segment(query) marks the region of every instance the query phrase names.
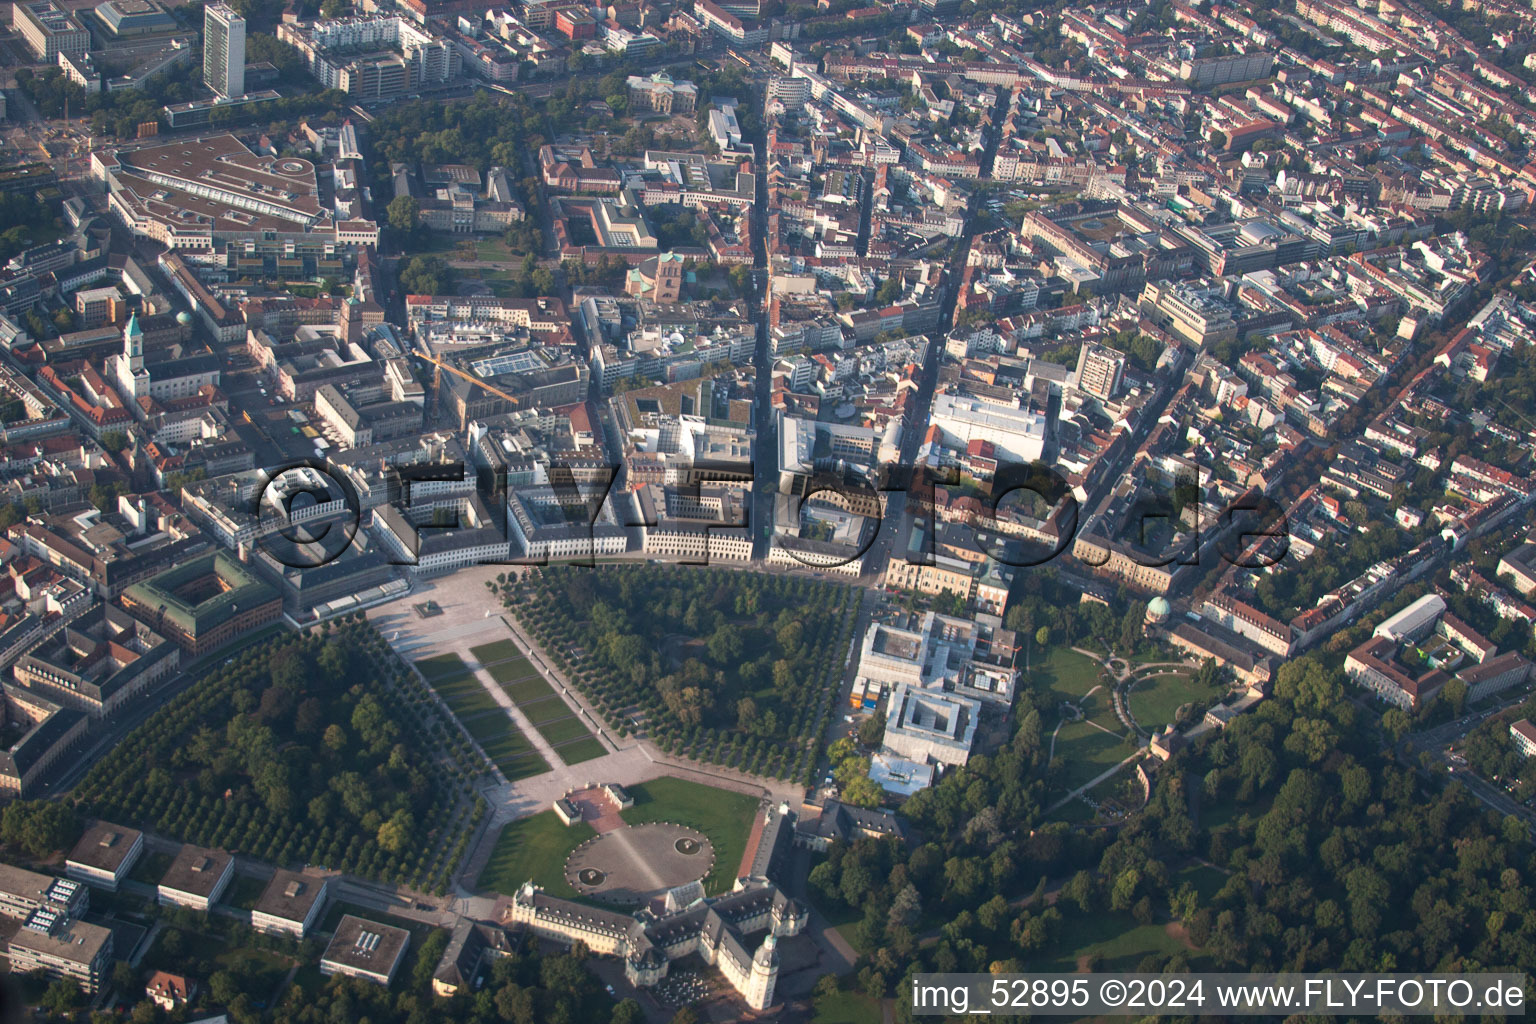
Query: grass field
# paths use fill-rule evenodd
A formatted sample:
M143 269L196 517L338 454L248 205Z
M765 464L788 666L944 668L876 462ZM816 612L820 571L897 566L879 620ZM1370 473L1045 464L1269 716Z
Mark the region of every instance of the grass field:
M1274 793L1269 793L1248 804L1239 804L1230 796L1216 803L1206 799L1200 800L1199 828L1206 829L1239 822L1245 815L1255 821L1268 813L1274 801Z
M522 658L513 640L503 639L492 643L471 647L471 653L482 665L490 665L494 663L515 658Z
M576 740L556 747L556 751L562 760L568 765L573 765L602 756L607 753L607 748L598 740L590 735L585 738Z
M758 806L756 797L665 776L643 784L627 787L635 801L635 805L622 813L623 819L630 824L654 821L672 822L693 828L705 834L713 845L716 859L711 873L705 880L706 889L711 895L727 891L734 882Z
M551 810L509 823L500 834L489 859L477 882L477 887L511 895L526 881L531 880L553 896L575 899L576 893L565 881L564 864L571 851L597 833L589 825L579 822L567 828Z
M551 768L476 677L469 672L458 655L450 653L416 661L417 666L489 758L509 781L543 773Z
M1214 690L1196 685L1192 675L1183 672L1164 675L1157 675L1136 681L1129 695L1129 710L1138 724L1147 731L1155 731L1173 721L1180 706L1191 701L1215 696Z
M827 900L818 902L817 907L831 928L837 932L849 946L861 953L868 953L872 951L857 939L857 926L862 919L861 908L851 907L840 901ZM813 867L825 858L818 856L812 863Z
M1054 754L1064 762L1062 782L1065 789L1070 790L1081 786L1130 755L1133 751L1118 734L1110 735L1085 722L1070 722L1063 726L1057 738Z
M859 992L840 992L829 997L817 998L814 1003L813 1024L880 1024L883 1016L879 1002Z
M509 734L502 737L482 742L481 746L497 765L509 782L545 773L551 769L549 763L519 735L515 739Z
M498 680L503 690L513 702L521 706L544 697L553 696L555 692L543 678L536 675L510 683Z
M572 717L571 707L558 697L551 697L528 702L519 702L518 707L529 720L536 725L565 718Z
M462 720L467 730L509 781L549 771L549 765L501 708L490 712Z
M478 679L468 673L431 680L431 684L443 697L455 714L465 716L500 709L494 699L484 688Z
M541 678L539 673L526 658L522 656L511 640L503 640L471 648L471 652L499 684L506 688L507 684L516 683L522 680Z
M1080 798L1074 798L1052 812L1050 816L1052 820L1060 821L1074 824L1090 822L1096 817L1096 811Z
M1105 913L1093 915L1073 915L1064 922L1060 937L1054 944L1055 960L1043 960L1034 966L1043 971L1076 972L1079 958L1097 954L1101 959L1097 971L1132 971L1146 955L1154 953L1168 955L1182 951L1189 955L1194 954L1168 933L1163 923L1140 925L1128 913Z
M569 765L601 755L605 750L571 708L526 661L520 659L516 661L503 661L492 665L489 670L512 701ZM508 666L519 667L523 675L504 678L497 673ZM478 658L493 655L489 649L510 641L472 649ZM588 739L593 746L561 748L559 744ZM567 759L568 752L575 760Z
M495 236L487 238L475 239L474 248L477 259L481 260L503 262L515 262L521 259L521 254L512 251L501 237Z
M573 716L536 724L535 728L553 745L585 738L592 738L592 734L579 718Z
M488 756L509 781L543 773L551 768L546 759L535 750L457 654L449 653L418 660L417 667L448 704ZM472 648L470 652L568 765L602 756L606 749L507 638Z
M1115 713L1109 693L1106 689L1088 699L1084 709L1088 721L1117 736L1124 735L1128 730Z
M1031 681L1038 686L1042 685L1050 693L1052 704L1064 701L1075 702L1100 682L1101 670L1099 664L1067 647L1052 647L1046 657L1034 659L1029 673Z
M525 660L520 659L515 661L504 661L489 665L487 669L497 683L506 686L530 679L542 680L542 676L530 663Z
M467 670L461 658L455 653L450 652L416 660L415 665L428 680L433 680L439 677L463 673Z

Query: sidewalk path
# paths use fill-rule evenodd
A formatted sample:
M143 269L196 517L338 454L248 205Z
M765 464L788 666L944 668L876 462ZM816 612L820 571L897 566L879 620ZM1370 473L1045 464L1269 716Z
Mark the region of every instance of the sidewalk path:
M1061 798L1046 809L1045 814L1053 812L1070 801L1082 795L1143 756L1144 751L1138 750L1125 759Z

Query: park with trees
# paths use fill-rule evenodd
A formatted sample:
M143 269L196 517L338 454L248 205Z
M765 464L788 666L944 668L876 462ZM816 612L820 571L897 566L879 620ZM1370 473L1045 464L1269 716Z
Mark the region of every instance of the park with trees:
M443 713L425 684L399 660L373 628L359 615L245 651L166 704L90 770L75 793L81 809L93 815L199 845L219 847L281 865L313 864L444 893L473 827L487 810L470 785L485 769L484 761Z
M1529 882L1536 860L1523 824L1488 811L1459 786L1429 785L1395 757L1375 719L1348 698L1342 673L1314 655L1282 665L1268 700L1176 754L1156 772L1149 803L1117 829L1084 829L1044 819L1047 797L1038 727L1019 715L1010 743L908 800L901 812L922 839L912 845L877 839L835 845L809 876L812 890L862 953L852 985L869 998L896 996L897 1019L905 1020L904 989L916 971L1015 971L1046 964L1051 970L1232 971L1522 969L1536 957L1536 923Z
M809 779L841 676L857 603L846 586L781 575L674 566L646 565L585 567L551 566L500 584L506 606L555 663L620 734L641 730L664 751L772 777Z

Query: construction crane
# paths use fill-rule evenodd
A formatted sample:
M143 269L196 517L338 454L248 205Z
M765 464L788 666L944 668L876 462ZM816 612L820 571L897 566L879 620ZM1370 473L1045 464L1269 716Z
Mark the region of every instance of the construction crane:
M517 408L522 404L522 400L488 383L484 380L459 368L420 351L413 353L419 358L435 366L433 385L435 401L440 401L442 372L446 371L463 379L473 385L478 386L509 403L512 407ZM440 406L433 411L440 412Z

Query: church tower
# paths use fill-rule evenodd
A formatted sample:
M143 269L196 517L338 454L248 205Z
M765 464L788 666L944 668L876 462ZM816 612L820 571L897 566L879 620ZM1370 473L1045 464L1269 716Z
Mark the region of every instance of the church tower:
M124 331L124 355L129 361L130 370L135 371L143 368L143 332L138 322L136 313L132 313Z
M753 1010L763 1010L771 1005L780 961L777 949L777 936L770 930L760 947L754 955L748 983L743 994L746 1002Z
M122 354L117 357L116 374L118 386L125 400L131 403L150 394L150 376L144 365L143 346L143 333L135 312L130 318L124 330L124 345Z

